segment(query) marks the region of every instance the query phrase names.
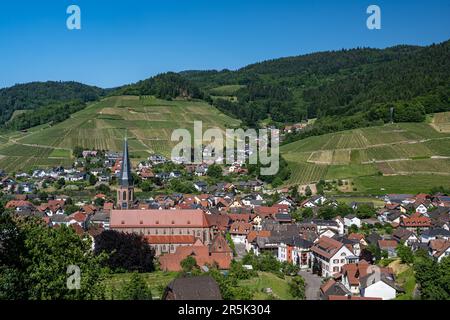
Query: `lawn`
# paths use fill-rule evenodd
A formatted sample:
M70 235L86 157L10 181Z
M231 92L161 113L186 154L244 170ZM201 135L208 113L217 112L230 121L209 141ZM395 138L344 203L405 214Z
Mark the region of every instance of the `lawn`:
M405 293L399 295L396 299L399 300L413 300L414 298L413 293L414 295L414 289L416 285L416 282L413 269L412 267L408 267L407 270L402 272L397 275L397 281L400 286L405 290Z
M152 273L142 273L141 275L145 280L147 284L150 288L152 292L152 296L154 300L160 299L163 293L163 289L179 274L175 272L167 272L157 271ZM106 297L111 300L111 295L113 288L117 290L126 282L130 280L132 273L121 273L117 274L113 274L109 279L105 280L106 290Z
M266 300L271 298L268 294L264 292L264 288L271 288L275 298L283 300L292 300L294 299L289 292L289 288L288 283L290 277L285 277L285 279L281 279L275 275L271 273L263 272L259 272L257 277L247 280L241 280L239 284L244 287L250 288L254 293L253 300Z

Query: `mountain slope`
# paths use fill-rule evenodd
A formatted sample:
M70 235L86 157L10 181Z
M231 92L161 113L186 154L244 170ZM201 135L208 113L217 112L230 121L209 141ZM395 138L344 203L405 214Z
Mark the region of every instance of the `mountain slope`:
M337 186L337 190L355 192L386 193L388 188L393 192L410 192L416 190L427 192L433 186L450 186L450 134L447 130L450 112L435 114L433 124L423 123L412 123L390 124L382 126L358 129L312 137L281 146L281 153L291 167L292 175L288 185L302 185L322 180L346 180L348 185Z
M0 126L10 119L15 110L31 110L57 103L64 102L75 101L86 102L96 100L106 92L103 89L75 82L62 82L48 81L46 82L34 82L23 84L19 84L8 88L0 89Z
M202 121L204 130L210 127L222 128L239 125L239 121L228 117L204 102L198 100L192 101L182 100L166 101L152 97L124 96L113 96L90 104L82 110L73 114L70 118L55 125L44 125L33 128L27 132L10 132L0 136L0 168L9 172L16 170L26 170L34 168L61 165L70 165L73 160L71 153L75 147L81 147L89 149L121 151L123 144L123 139L126 133L129 139L130 155L133 162L146 159L151 152L170 156L171 149L177 142L171 142L171 134L174 129L181 128L193 131L193 121Z
M398 46L385 49L370 49L366 48L315 53L296 57L281 58L250 65L236 71L187 71L180 74L195 83L207 92L213 92L215 87L226 85L247 85L234 93L238 100L233 103L219 99L215 102L221 110L244 118L247 123L254 126L261 120L270 117L281 123L300 121L304 118L320 117L316 125L320 127L324 121L336 122L336 117L352 117L348 127L331 128L327 131L335 131L370 125L377 121L385 122L389 120L389 108L397 103L404 102L422 106L425 112L429 113L449 110L450 106L450 41L425 47L411 46ZM283 106L284 116L279 114L277 102L281 99L275 99L268 94L264 97L253 94L255 85L268 88L265 93L274 88L287 89L292 94L280 102L288 102L288 106Z

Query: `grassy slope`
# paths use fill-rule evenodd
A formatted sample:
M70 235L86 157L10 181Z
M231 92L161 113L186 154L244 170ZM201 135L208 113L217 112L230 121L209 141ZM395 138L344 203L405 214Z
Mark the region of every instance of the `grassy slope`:
M271 297L262 290L266 288L272 288L274 296L279 299L286 300L292 300L293 298L290 294L288 284L289 277L282 279L271 273L263 272L259 272L259 276L248 280L241 280L239 284L244 287L250 288L254 293L254 300L266 300ZM164 290L161 290L171 281L176 278L178 273L174 272L166 272L159 271L151 273L141 273L152 292L153 299L160 299ZM106 298L111 299L113 290L119 290L124 283L130 280L131 273L122 273L120 274L115 274L105 281L106 291Z
M289 288L288 283L289 277L285 277L285 279L281 279L275 275L271 273L263 272L259 272L257 277L247 280L242 280L239 285L250 288L254 293L253 299L258 300L265 300L270 298L269 295L262 291L266 288L271 288L274 296L278 299L285 300L292 300L294 299L289 292Z
M383 126L359 129L313 137L282 146L281 152L285 159L290 163L293 173L288 184L304 184L322 179L353 179L357 192L373 193L398 192L411 192L428 191L433 186L445 185L450 187L450 159L446 158L450 156L450 133L438 132L432 125L425 123L404 123ZM440 126L444 126L449 113L435 115Z
M133 161L144 159L152 152L170 155L171 147L176 143L170 141L172 130L179 128L185 128L192 132L193 128L193 121L202 121L204 129L211 127L223 128L238 125L239 121L228 117L206 103L197 101L167 101L148 97L141 99L131 96L111 97L90 105L83 110L72 115L70 119L50 127L48 125L34 128L25 133L15 132L0 136L0 155L4 156L0 161L0 168L10 171L23 169L27 170L38 166L71 165L70 151L76 146L106 150L121 151L125 130L129 139L130 153Z

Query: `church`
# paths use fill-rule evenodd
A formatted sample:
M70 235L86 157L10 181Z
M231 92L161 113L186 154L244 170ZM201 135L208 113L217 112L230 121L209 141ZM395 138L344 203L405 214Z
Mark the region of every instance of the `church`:
M117 200L115 209L111 211L110 222L110 229L122 232L131 232L143 235L148 242L155 250L157 256L167 253L175 253L176 249L181 246L191 246L199 240L205 245L211 244L212 238L211 230L208 224L205 213L201 210L176 210L172 209L160 210L138 209L134 196L134 191L133 178L131 172L131 164L129 159L128 142L125 137L124 144L123 156L119 178L119 185L117 189Z

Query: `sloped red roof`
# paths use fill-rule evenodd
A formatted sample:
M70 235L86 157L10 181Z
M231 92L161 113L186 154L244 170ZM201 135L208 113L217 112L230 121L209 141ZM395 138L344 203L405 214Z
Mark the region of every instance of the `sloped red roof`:
M319 239L319 240L312 248L311 246L311 251L312 251L327 258L330 258L336 254L336 253L344 244L338 241L328 237L324 236Z
M192 235L147 235L146 237L145 235L145 240L150 244L194 244L195 242L195 237Z
M111 228L149 227L196 227L207 228L208 224L203 211L201 210L177 210L168 209L164 210L111 210L110 224Z

